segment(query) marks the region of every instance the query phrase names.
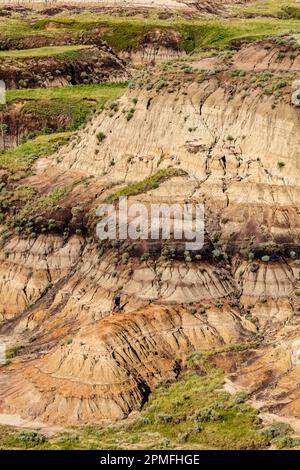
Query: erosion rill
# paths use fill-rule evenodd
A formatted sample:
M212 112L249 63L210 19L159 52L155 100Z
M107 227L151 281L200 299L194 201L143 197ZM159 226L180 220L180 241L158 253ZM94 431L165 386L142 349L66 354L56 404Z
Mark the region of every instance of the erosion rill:
M103 43L79 48L75 56L8 58L12 70L7 80L13 94L1 114L11 131L4 127L9 143L0 156L1 259L0 270L0 338L8 353L0 372L0 423L13 424L13 416L20 427L48 430L57 425L67 430L75 424L80 439L70 447L85 447L85 425L98 426L102 433L93 448L142 448L152 442L152 448L265 448L288 429L289 437L279 445L299 446L300 424L300 153L300 90L300 33L292 32L233 43L226 49L199 50L193 54L163 44L153 63L140 47L119 51L108 50ZM97 208L100 204L117 203L121 195L127 195L129 207L138 201L148 207L153 203L203 204L205 211L205 236L203 249L194 253L173 240L127 240L99 241L96 234ZM43 128L24 108L29 98L21 93L28 88L43 89L43 100L54 85L52 100L59 100L58 89L82 87L121 81L127 84L107 84L107 99L95 94L94 106L79 120L72 115L61 121L43 117ZM214 15L238 15L232 6L215 3ZM111 314L115 292L121 291L124 311ZM249 420L249 433L244 439L234 433L242 419ZM50 442L30 443L30 447L61 448L64 444ZM13 125L21 112L23 142L17 135ZM19 68L29 74L25 86L17 81ZM24 446L14 430L4 430L14 437L14 448ZM134 442L127 436L140 429ZM7 69L0 64L1 79ZM80 107L87 96L80 95Z

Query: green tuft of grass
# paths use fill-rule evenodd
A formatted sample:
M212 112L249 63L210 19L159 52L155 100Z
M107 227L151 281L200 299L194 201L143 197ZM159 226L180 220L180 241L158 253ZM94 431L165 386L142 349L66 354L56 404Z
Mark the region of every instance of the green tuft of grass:
M181 170L170 168L162 169L150 176L141 181L130 184L124 188L114 193L109 194L107 198L107 202L113 202L117 201L120 197L125 196L132 196L140 194L148 191L152 189L156 189L159 185L159 184L168 179L177 176L181 176L185 173Z

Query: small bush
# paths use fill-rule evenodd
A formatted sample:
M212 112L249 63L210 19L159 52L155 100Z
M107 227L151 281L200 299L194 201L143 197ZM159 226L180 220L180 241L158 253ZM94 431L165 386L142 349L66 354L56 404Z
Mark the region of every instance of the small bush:
M46 441L46 437L43 435L35 431L30 432L28 431L23 431L17 436L17 440L18 440L27 444L27 443L31 445L37 445L45 442Z
M222 419L222 415L217 411L213 408L205 408L198 412L195 418L195 421L200 423L209 422L218 421Z
M279 438L276 442L278 448L281 449L289 449L300 445L300 439L298 438L293 438L288 436L284 436L286 437Z
M164 424L171 423L172 421L172 416L166 414L160 413L162 414L158 414L157 419L157 420L160 424Z
M99 132L98 132L96 136L99 142L103 142L103 141L106 137L106 135L101 131Z
M292 429L289 424L282 422L276 422L278 423L274 423L265 429L263 430L263 434L270 440L272 440L279 437L285 437L292 432Z
M178 436L178 442L182 443L186 443L187 442L190 435L190 433L188 430L187 432L179 433Z
M121 261L122 264L127 264L129 260L130 256L129 253L126 252L122 254Z
M259 269L259 265L256 263L252 263L250 267L250 271L254 273L258 271Z
M140 258L140 261L146 261L150 258L150 254L148 253L143 253Z

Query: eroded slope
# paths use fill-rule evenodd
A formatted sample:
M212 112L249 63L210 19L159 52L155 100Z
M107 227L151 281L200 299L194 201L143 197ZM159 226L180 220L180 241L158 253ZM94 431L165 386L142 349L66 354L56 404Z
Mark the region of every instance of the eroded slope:
M280 45L272 41L259 43L234 54L205 58L193 63L178 61L163 65L163 70L149 70L135 79L118 103L112 103L67 145L53 156L37 161L34 175L27 175L26 185L34 188L38 203L31 205L25 199L14 212L7 206L5 216L10 222L11 232L2 249L1 306L3 340L15 342L22 347L17 358L2 371L0 411L54 423L77 423L120 418L142 404L161 378L178 373L187 355L222 345L257 340L257 353L246 358L242 370L238 369L233 378L239 386L261 385L256 391L265 408L272 411L283 389L287 388L280 411L284 415L298 416L296 341L299 337L299 138L299 109L291 104L291 84L299 75L298 56L286 60L279 55ZM94 237L94 208L101 202L116 200L124 189L130 202L204 202L206 214L205 245L201 253L187 255L181 246L152 241L133 244L98 244ZM128 303L125 315L110 316L113 294L120 287ZM262 71L248 63L254 48L264 55L266 44L272 48L272 60L266 60ZM51 205L43 199L61 187L65 188ZM295 44L298 38L291 38L286 44ZM7 169L6 180L11 185L11 177Z

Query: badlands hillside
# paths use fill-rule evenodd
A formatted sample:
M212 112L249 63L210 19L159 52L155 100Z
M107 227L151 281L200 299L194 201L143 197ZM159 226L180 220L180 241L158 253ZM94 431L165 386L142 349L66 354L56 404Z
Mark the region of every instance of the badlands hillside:
M33 6L3 7L0 23L0 77L7 85L6 104L1 107L0 202L1 240L0 259L0 340L6 347L6 359L0 369L0 448L102 449L172 448L179 449L235 449L300 448L300 150L300 6L295 2L273 2L202 2L179 12L166 2L153 10L144 6L96 11L94 6L52 7L35 10ZM205 210L205 242L202 250L187 252L183 243L175 240L99 241L96 235L96 208L103 203L116 203L125 194L129 203L203 203ZM124 312L112 314L113 298L121 290ZM203 4L215 7L204 13Z

